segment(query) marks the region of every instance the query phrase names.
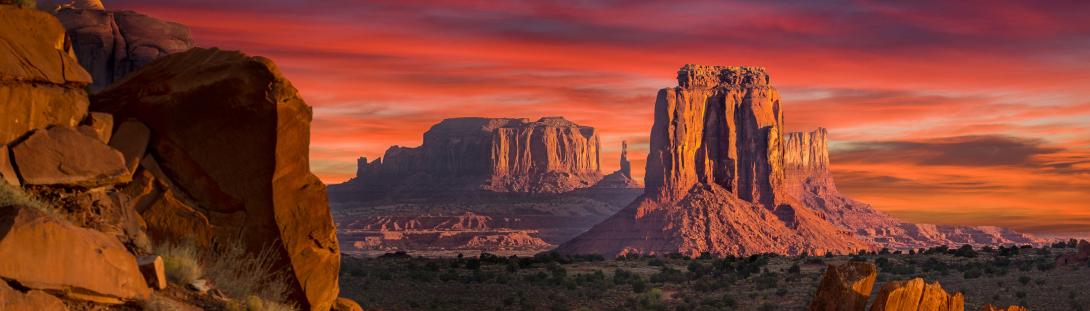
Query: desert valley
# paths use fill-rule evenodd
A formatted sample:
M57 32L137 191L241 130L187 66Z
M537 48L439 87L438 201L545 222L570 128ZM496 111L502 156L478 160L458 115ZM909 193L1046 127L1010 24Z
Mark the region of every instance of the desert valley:
M278 59L207 45L194 38L194 33L213 34L211 26L182 24L131 10L117 10L98 0L56 1L0 0L0 310L530 310L1085 310L1090 301L1090 243L1066 232L1079 228L1078 217L1040 227L1066 229L1042 235L1017 227L919 216L854 199L855 193L876 194L838 187L838 179L856 190L863 170L888 168L878 165L847 171L837 161L862 161L917 156L955 170L933 151L853 158L842 155L853 146L792 102L797 89L781 90L776 67L676 63L653 74L669 84L626 86L625 91L641 93L623 107L648 113L611 112L618 120L651 126L619 140L613 123L582 116L583 108L533 110L517 101L506 111L459 110L441 115L412 116L428 129L397 128L421 143L414 147L384 144L382 154L351 154L353 170L340 166L348 177L333 181L324 174L330 128L341 131L328 109L311 103L337 97L308 80L293 84L300 50ZM1054 174L1088 177L1087 160L1065 154L1064 162L1044 164L1029 156L1017 163ZM980 146L966 154L1003 157L1026 149ZM1078 199L1088 190L1056 186L1057 197ZM985 158L958 160L974 171ZM923 212L928 192L916 193ZM866 179L906 184L901 178ZM364 83L352 89L383 88Z

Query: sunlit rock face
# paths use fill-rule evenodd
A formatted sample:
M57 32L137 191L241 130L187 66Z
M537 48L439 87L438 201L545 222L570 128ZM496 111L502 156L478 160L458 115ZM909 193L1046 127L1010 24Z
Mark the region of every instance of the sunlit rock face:
M869 249L871 245L854 238L850 233L827 222L788 195L785 182L783 124L780 97L764 68L686 65L678 71L678 86L660 90L657 97L645 179L646 188L644 196L614 216L558 248L564 253L596 253L609 256L628 253L656 254L676 252L692 256L708 253L718 255L744 255L760 253L798 254L803 253L845 253L861 249Z
M532 122L527 119L489 118L459 118L447 119L435 125L424 134L423 145L413 148L394 146L388 149L383 157L372 162L361 157L356 178L333 188L338 191L355 192L376 197L401 196L430 196L471 192L477 190L524 193L560 193L591 186L601 178L599 153L600 141L595 128L576 124L560 117L548 117Z

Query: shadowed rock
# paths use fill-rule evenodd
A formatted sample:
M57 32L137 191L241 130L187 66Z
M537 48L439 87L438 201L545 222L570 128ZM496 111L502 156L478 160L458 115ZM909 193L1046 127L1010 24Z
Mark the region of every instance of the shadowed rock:
M9 148L5 145L0 145L0 180L14 186L21 186L21 183L12 165L11 159L10 152Z
M328 310L338 294L337 277L340 255L324 184L309 170L309 146L311 110L270 60L217 49L193 49L186 52L166 56L130 75L95 96L92 101L96 111L109 112L122 121L132 118L144 123L153 133L149 148L156 159L178 200L184 193L194 204L179 204L167 196L146 196L152 203L140 203L153 238L162 239L197 236L204 233L170 235L172 231L197 232L207 230L215 240L226 242L240 240L253 253L269 247L279 259L274 268L278 271L290 271L291 300L310 310ZM173 210L158 212L157 207L168 207ZM148 90L155 90L155 96L148 96Z
M866 309L866 305L877 276L877 269L874 264L865 262L850 262L842 265L829 265L823 277L816 294L809 307L813 311L861 311Z

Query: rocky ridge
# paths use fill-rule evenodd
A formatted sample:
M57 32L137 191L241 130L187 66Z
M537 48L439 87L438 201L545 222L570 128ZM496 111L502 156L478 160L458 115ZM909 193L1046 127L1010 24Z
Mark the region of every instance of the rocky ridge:
M763 68L686 65L678 71L678 87L661 89L657 96L645 181L646 188L643 197L586 233L560 246L558 250L565 253L595 253L611 256L628 253L656 254L677 253L695 256L705 253L716 255L745 255L768 252L785 254L818 253L846 253L874 247L831 224L788 194L784 164L783 116L778 93Z

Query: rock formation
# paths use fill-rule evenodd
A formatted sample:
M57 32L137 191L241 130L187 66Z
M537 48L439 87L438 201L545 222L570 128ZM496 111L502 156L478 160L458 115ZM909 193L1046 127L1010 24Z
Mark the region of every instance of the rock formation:
M1039 244L1041 240L1025 234L1002 228L985 226L975 227L948 225L916 224L906 223L876 210L869 205L846 197L838 191L829 167L828 132L821 127L815 131L789 133L785 135L784 160L787 193L821 215L824 219L842 229L852 232L858 237L888 248L898 249L951 245Z
M717 255L744 255L769 252L788 254L836 252L844 253L872 247L831 224L792 198L786 191L782 131L783 117L779 96L763 68L686 65L678 72L678 87L659 90L655 106L655 121L652 130L643 197L614 216L559 248L564 253L596 253L611 256L626 253L680 253L695 256L705 252Z
M195 46L187 26L128 11L106 11L101 2L83 0L59 7L55 14L67 30L72 46L80 64L90 73L94 80L90 87L90 91L97 92L135 70L163 56L187 50Z
M825 272L814 298L811 303L809 308L813 311L864 311L877 276L877 267L871 263L853 261L842 265L830 265Z
M1085 240L1080 240L1077 244L1076 251L1072 253L1063 254L1056 259L1057 265L1066 265L1086 263L1090 258L1090 243Z
M0 104L0 117L0 144L7 144L34 128L44 128L51 125L77 126L87 113L88 105L87 94L84 88L91 82L91 77L79 64L61 25L50 15L40 11L5 5L0 5L0 48Z
M445 193L462 193L483 190L498 192L543 193L560 193L591 186L600 179L599 154L599 139L594 128L578 125L559 117L547 117L532 123L526 119L461 118L447 119L435 125L424 134L424 142L420 147L410 148L395 146L388 149L383 158L367 163L366 157L360 159L356 178L333 188L337 191L367 193L376 196L433 196Z
M950 311L964 311L964 296L960 293L950 294L945 291L938 282L927 284L920 277L907 281L893 281L885 284L878 293L870 309L872 311L896 311L919 310Z
M271 249L279 258L277 270L290 272L291 298L309 310L328 310L338 294L337 277L340 256L333 223L328 209L325 187L309 170L308 151L311 110L270 60L216 49L194 49L162 58L104 90L92 99L94 110L112 113L118 120L137 119L152 131L148 165L129 191L136 196L153 237L157 239L172 238L159 233L175 233L174 237L210 238L223 242L239 240L252 251Z
M631 165L627 156L627 143L622 140L622 146L620 158L620 166L619 170L604 177L597 183L595 184L594 188L602 189L623 188L643 188L637 181L632 178L631 171Z
M1028 311L1028 309L1024 307L1015 305L1012 305L1005 308L997 307L990 304L987 304L981 308L981 311Z

